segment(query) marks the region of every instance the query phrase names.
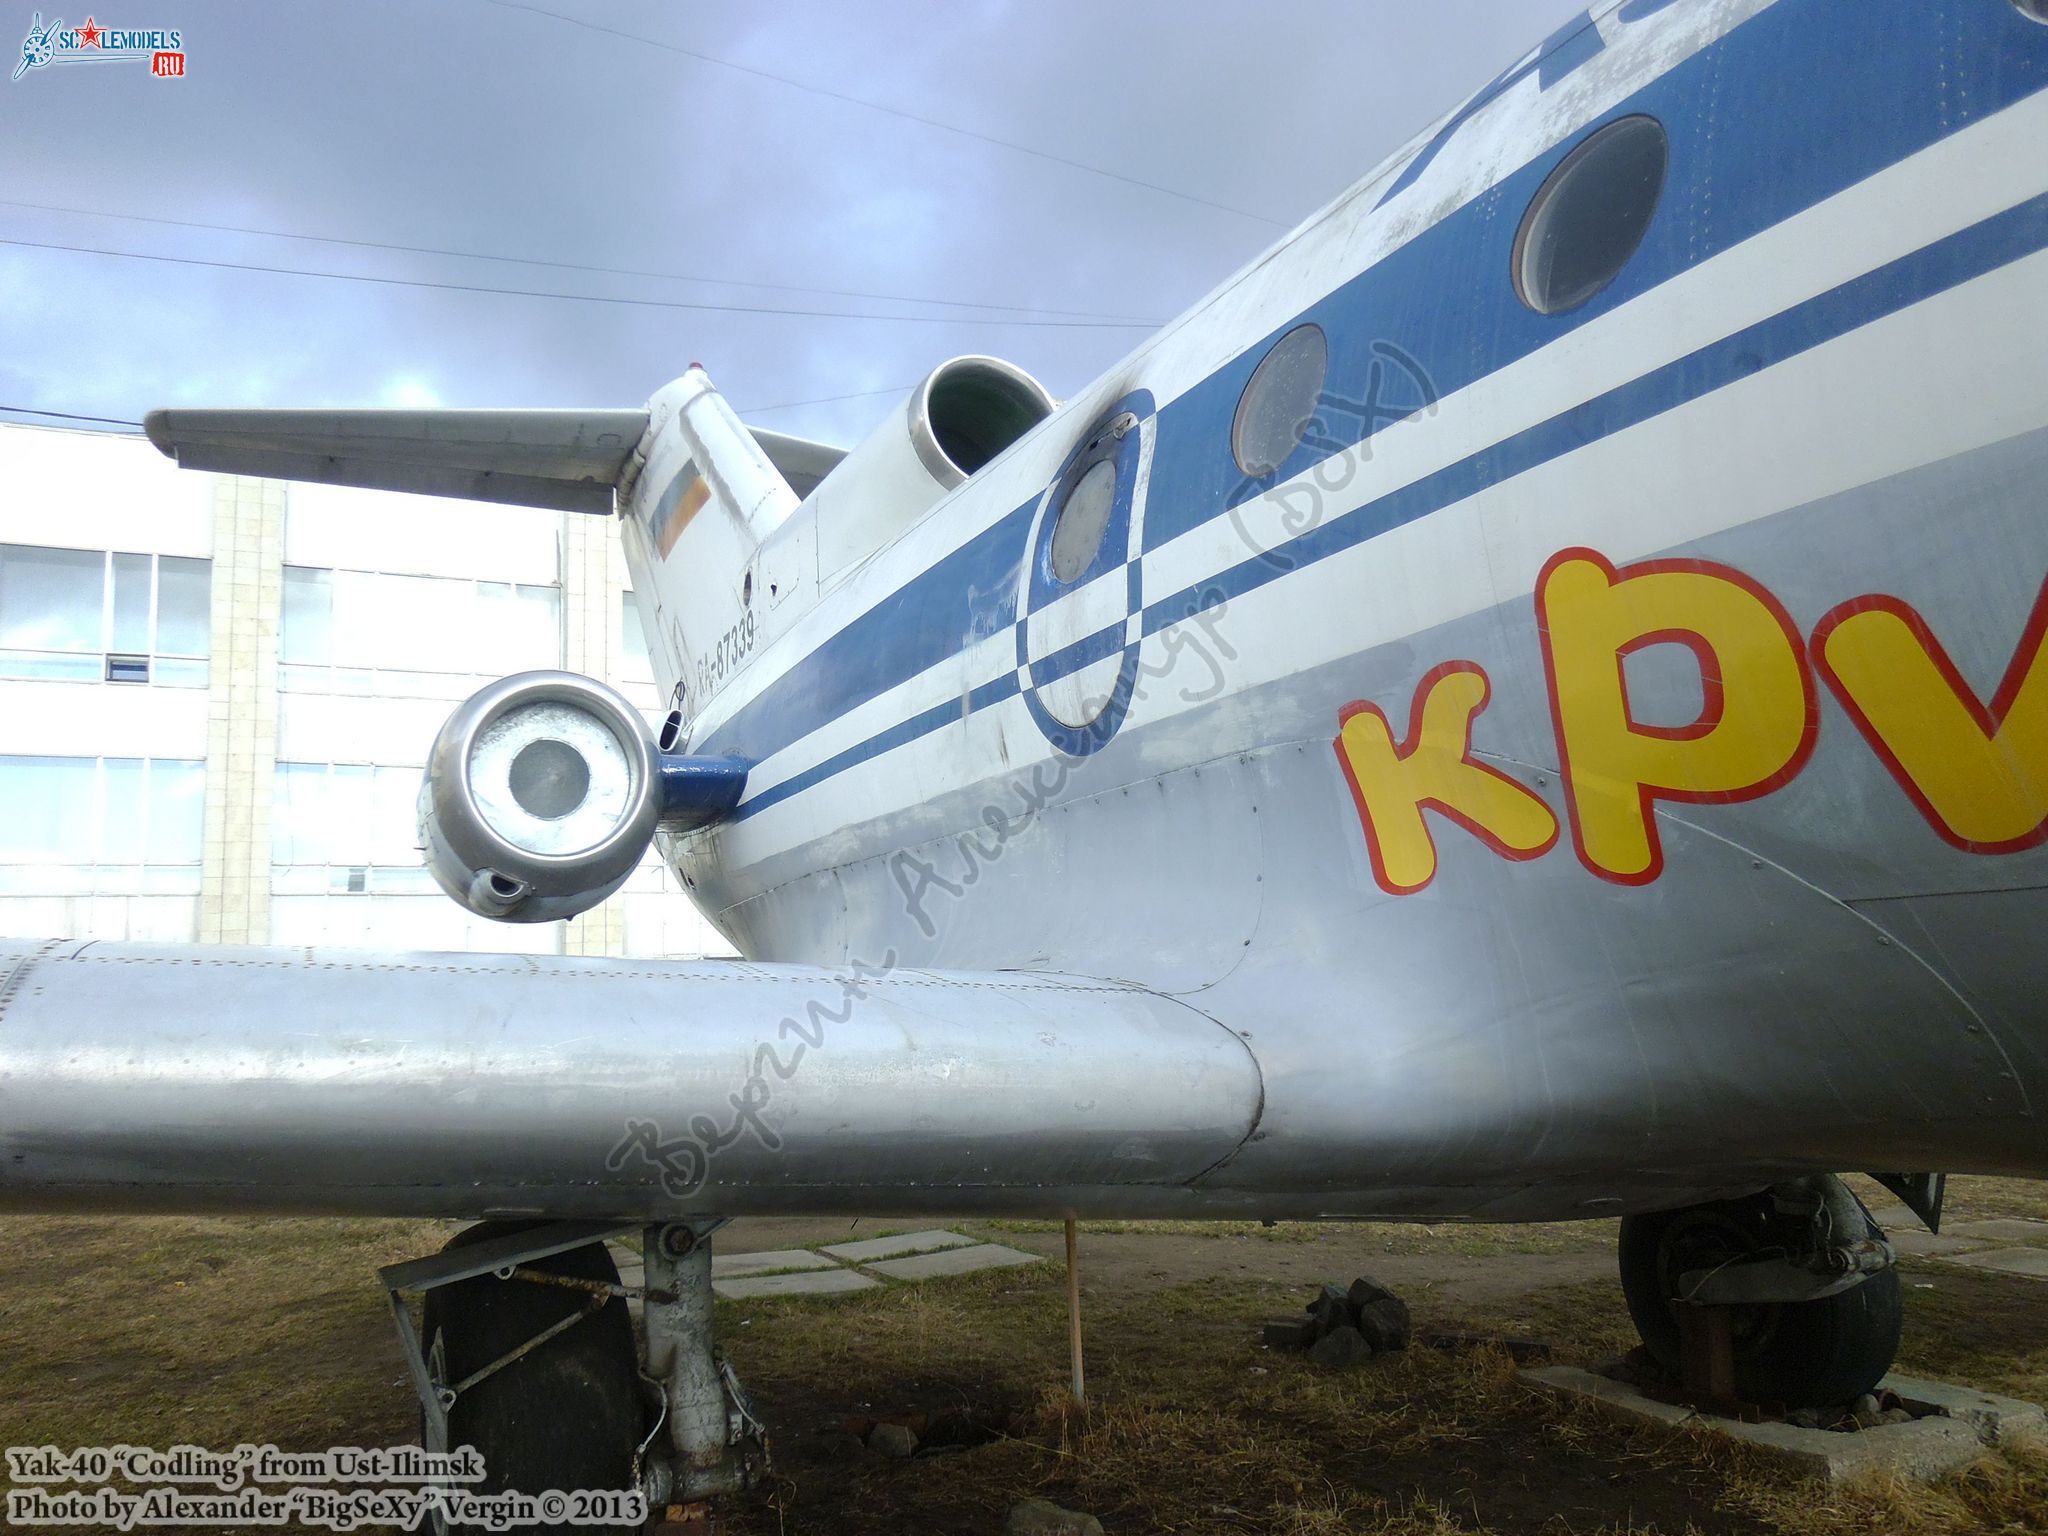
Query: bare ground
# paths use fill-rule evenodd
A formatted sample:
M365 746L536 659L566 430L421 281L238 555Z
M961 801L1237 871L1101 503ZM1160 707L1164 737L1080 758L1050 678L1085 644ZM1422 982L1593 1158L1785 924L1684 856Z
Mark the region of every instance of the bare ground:
M1567 1361L1620 1351L1631 1339L1612 1272L1612 1223L1490 1228L1139 1224L1085 1229L1083 1269L1091 1405L1084 1414L1067 1406L1063 1273L1058 1263L836 1298L719 1304L722 1338L776 1432L777 1482L737 1520L738 1533L996 1532L1011 1502L1033 1493L1097 1513L1111 1532L1636 1533L2012 1533L2048 1531L2048 1464L2025 1455L1997 1456L1934 1490L1883 1484L1828 1495L1699 1437L1621 1429L1527 1393L1500 1353L1421 1350L1332 1376L1258 1347L1257 1319L1297 1308L1315 1285L1370 1272L1407 1296L1420 1324L1546 1338ZM411 1442L416 1433L390 1317L370 1274L375 1265L437 1248L452 1229L440 1223L22 1219L0 1221L0 1444L275 1444L298 1449ZM2048 1283L1909 1259L1905 1367L2019 1396L2048 1400ZM903 1224L752 1222L721 1234L724 1251L807 1246L899 1229ZM849 1447L841 1420L916 1416L943 1453L895 1463ZM1958 1180L1950 1220L2048 1215L2048 1185ZM981 1236L1056 1257L1060 1230L1047 1223L956 1223Z

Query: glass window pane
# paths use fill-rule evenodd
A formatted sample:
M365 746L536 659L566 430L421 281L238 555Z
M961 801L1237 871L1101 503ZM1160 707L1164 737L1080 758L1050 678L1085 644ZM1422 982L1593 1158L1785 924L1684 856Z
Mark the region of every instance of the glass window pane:
M7 806L7 814L0 817L0 861L16 862L91 863L95 856L95 761L89 758L0 756L0 805Z
M205 790L205 764L194 761L160 760L150 762L148 781L148 841L144 856L151 865L196 865L201 863Z
M375 822L373 769L365 765L336 765L327 770L327 862L332 866L368 864Z
M210 560L167 556L159 559L156 642L155 649L159 654L198 657L210 655Z
M0 678L57 679L95 681L102 679L102 659L100 653L78 654L0 650Z
M142 760L109 758L104 761L101 783L100 835L98 858L102 864L140 864L144 859L147 808L145 766Z
M150 607L151 557L145 554L115 553L112 557L113 592L109 649L118 652L147 654L150 650Z
M515 608L518 615L503 651L503 665L498 664L500 653L494 652L481 661L478 670L488 672L507 672L535 668L559 668L562 664L562 650L560 616L560 590L553 587L523 585L516 588Z
M633 678L651 678L652 670L636 592L622 592L621 630L619 639L621 675Z
M375 864L402 868L421 864L421 856L417 848L417 800L422 778L421 769L399 767L379 767L374 770L370 824L365 845L367 856Z
M278 865L318 865L327 862L325 765L280 762L276 764L271 816L273 843L272 861Z
M289 663L324 665L332 661L333 592L331 571L286 566L283 572L283 629L280 660Z
M101 651L105 557L100 552L0 545L0 646L49 651Z

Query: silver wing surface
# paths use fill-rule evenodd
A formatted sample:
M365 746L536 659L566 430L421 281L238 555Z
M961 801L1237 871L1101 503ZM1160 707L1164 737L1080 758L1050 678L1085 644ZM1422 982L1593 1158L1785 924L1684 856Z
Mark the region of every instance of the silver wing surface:
M697 1212L1054 1211L1095 1191L1126 1207L1148 1185L1166 1199L1233 1153L1251 1132L1262 1100L1257 1066L1240 1038L1190 1006L1132 986L1046 974L907 971L884 961L844 971L732 961L666 962L469 955L413 955L0 941L0 1210L316 1212L473 1218L526 1215L660 1220Z

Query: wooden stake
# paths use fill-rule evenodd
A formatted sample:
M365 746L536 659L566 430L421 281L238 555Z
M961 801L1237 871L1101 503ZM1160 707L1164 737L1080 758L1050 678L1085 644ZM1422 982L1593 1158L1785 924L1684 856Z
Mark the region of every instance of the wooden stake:
M1083 1353L1081 1323L1077 1225L1073 1216L1065 1221L1065 1240L1067 1267L1073 1397L1077 1405L1085 1403Z

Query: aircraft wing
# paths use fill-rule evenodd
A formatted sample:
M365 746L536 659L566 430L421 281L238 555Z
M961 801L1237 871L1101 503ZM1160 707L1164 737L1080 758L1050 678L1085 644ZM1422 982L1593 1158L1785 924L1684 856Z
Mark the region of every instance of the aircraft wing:
M185 468L411 492L603 514L613 511L613 489L650 419L646 410L382 410L164 409L148 413L144 425L151 442Z
M600 514L613 511L613 491L650 421L647 410L277 409L160 409L147 414L144 427L152 444L184 468L391 490ZM752 435L801 499L843 458L847 450L785 434L755 430Z
M1253 1131L1263 1101L1258 1069L1243 1040L1187 1004L1128 985L1048 974L909 971L887 962L843 971L736 961L671 962L458 954L424 955L0 941L0 1210L265 1211L476 1218L526 1215L642 1221L705 1213L930 1211L1049 1214L1109 1193L1125 1208L1150 1187L1162 1203L1233 1153Z

